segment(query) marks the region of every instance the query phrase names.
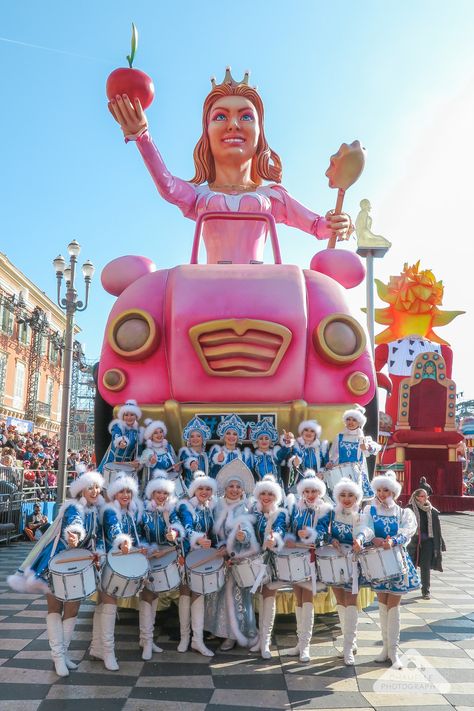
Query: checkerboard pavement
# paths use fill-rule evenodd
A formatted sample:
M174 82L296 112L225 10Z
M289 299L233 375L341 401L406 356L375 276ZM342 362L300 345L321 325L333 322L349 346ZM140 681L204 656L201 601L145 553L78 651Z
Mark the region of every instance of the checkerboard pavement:
M41 596L14 593L7 588L5 578L22 560L31 544L17 543L0 548L0 711L191 711L304 710L347 709L393 711L419 709L444 711L454 707L457 711L474 709L474 513L442 516L442 526L448 549L444 557L444 574L433 573L432 600L424 601L417 592L408 596L402 602L401 650L411 664L399 672L373 662L381 639L376 602L360 615L356 666L348 669L335 655L335 639L339 632L336 615L317 616L311 645L314 658L307 666L282 654L285 648L294 645L294 617L277 616L272 659L265 661L245 650L219 653L211 660L193 652L180 654L175 651L178 633L176 610L172 608L158 616L159 643L166 651L149 662L142 662L137 642L137 611L122 610L116 629L116 643L121 672L106 672L100 662L89 661L87 649L91 634L93 604L82 604L70 655L79 663L79 669L61 680L53 672L45 629L46 603Z

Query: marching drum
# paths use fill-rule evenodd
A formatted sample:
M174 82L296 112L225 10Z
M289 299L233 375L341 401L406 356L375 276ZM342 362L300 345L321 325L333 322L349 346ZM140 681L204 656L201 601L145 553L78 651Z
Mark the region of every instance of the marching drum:
M206 595L220 590L224 585L225 580L224 561L221 556L208 560L213 553L213 549L198 549L190 552L186 558L186 572L188 584L191 590L196 593Z
M178 564L177 553L175 549L171 547L164 547L159 549L159 552L164 553L158 558L150 558L150 571L147 582L145 587L155 593L173 590L179 586L181 582L181 578Z
M331 545L326 545L316 549L316 563L318 574L318 578L323 582L330 585L349 584L352 580L352 549L350 545L345 544L341 544L341 551Z
M364 549L357 557L362 569L362 572L368 581L384 581L405 574L406 570L406 563L403 547L396 545L388 549L373 547Z
M347 478L361 485L362 479L362 471L360 465L355 462L353 463L346 463L335 465L330 469L324 471L324 480L328 489L332 492L336 484L343 478Z
M64 601L80 600L89 597L97 590L97 582L95 562L93 554L85 549L74 548L64 550L53 557L49 564L49 582L52 593L57 599Z
M180 499L188 495L187 489L181 476L176 474L174 475L172 474L167 477L174 482L175 486L175 491L174 493L177 498Z
M263 554L255 554L232 564L231 571L237 585L241 588L250 588L255 586L259 587L260 585L268 583L271 579L271 573L269 565L264 562Z
M132 552L128 554L124 554L114 551L109 551L107 558L102 574L101 583L102 590L113 597L122 598L134 597L142 588L145 580L148 574L149 567L147 558L141 553Z
M117 476L119 472L124 473L137 481L137 473L135 469L130 462L119 462L115 461L113 462L109 462L104 465L102 474L104 478L104 487L105 489L114 481Z
M296 548L289 548L285 546L282 550L274 555L274 561L278 580L285 582L297 583L311 578L310 561L310 551Z

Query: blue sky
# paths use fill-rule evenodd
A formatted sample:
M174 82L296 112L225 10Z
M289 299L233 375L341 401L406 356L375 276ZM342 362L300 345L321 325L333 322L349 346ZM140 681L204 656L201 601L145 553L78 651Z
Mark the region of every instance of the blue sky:
M400 271L404 262L421 259L423 268L432 268L445 285L444 308L469 311L439 332L453 344L458 387L474 398L466 334L472 332L472 195L474 100L474 4L468 0L448 3L435 0L282 1L242 0L236 3L149 0L133 3L116 0L71 2L22 0L1 2L0 53L4 102L2 109L2 252L54 299L55 279L50 261L75 237L83 247L81 258L91 259L97 268L89 310L79 318L89 358L99 356L106 317L114 300L100 287L99 272L108 261L122 254L140 254L152 258L159 268L189 261L194 226L158 196L133 144L125 145L106 107L105 80L112 69L125 65L132 20L139 29L139 49L134 65L152 75L157 98L147 112L152 134L172 172L185 178L193 175L192 151L200 132L201 106L212 74L220 81L227 63L238 77L249 67L266 104L266 136L283 161L285 187L302 202L321 214L335 205L335 195L324 176L330 156L342 142L359 138L369 150L366 171L346 197L346 208L355 218L361 198L371 199L374 229L395 243L386 258L376 265L376 275L383 279ZM282 228L280 236L284 261L307 266L313 254L324 246L305 234ZM364 304L364 291L361 287L350 295L357 307Z

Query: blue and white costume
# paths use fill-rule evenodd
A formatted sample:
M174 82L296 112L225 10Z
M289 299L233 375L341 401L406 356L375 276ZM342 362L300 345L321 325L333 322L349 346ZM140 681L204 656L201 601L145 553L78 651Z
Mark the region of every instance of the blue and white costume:
M146 446L140 457L140 463L149 469L150 477L161 476L161 472L166 472L178 461L174 450L171 444L164 438L159 442L153 441L153 433L158 429L162 430L164 437L166 437L167 431L166 425L161 421L155 421L145 420L146 425L143 436Z
M241 459L246 463L244 457L240 448L229 449L224 445L215 444L211 449L209 453L210 469L211 476L215 478L222 467L235 459ZM217 427L217 435L222 439L228 430L236 431L239 441L245 440L247 427L239 416L235 414L230 414L223 418ZM224 454L224 459L219 462L219 455Z
M176 542L181 543L184 539L185 535L185 530L179 518L177 509L178 503L176 498L170 496L167 502L162 506L157 505L153 500L147 501L142 515L140 529L142 540L149 546L173 546L174 544L167 540L166 536L170 528L177 532ZM156 479L151 481L147 487L147 499L150 491L150 486L158 480Z
M141 416L141 411L135 400L128 400L119 410L117 419L111 421L108 428L111 435L111 442L103 458L98 467L98 471L102 472L105 464L116 462L119 463L124 462L128 463L138 459L140 450L143 440L143 429L138 424L138 420ZM131 427L127 426L122 418L127 413L132 413L136 415L137 419Z
M280 446L275 446L271 447L266 451L260 450L258 440L260 436L266 435L274 446L278 440L278 433L272 422L265 418L250 426L250 437L255 448L255 452L251 452L247 447L244 452L244 458L246 465L252 470L256 482L261 481L263 477L269 474L274 476L278 484L282 487L281 467L291 454L294 439L288 446L284 440L284 435L280 439Z
M185 484L188 488L193 479L194 471L201 471L209 475L209 460L205 448L206 442L211 438L211 430L201 418L194 416L187 424L183 430L183 438L187 444L179 450L179 461L183 463L183 476ZM202 440L202 448L198 451L191 447L189 441L190 437L193 432L200 433ZM190 465L196 465L193 469Z
M109 485L107 493L112 502L104 505L101 511L104 532L106 551L118 550L124 542L128 542L129 547L141 547L141 542L139 531L139 523L142 517L143 509L143 504L137 496L137 484L133 478L126 476L119 476ZM114 497L125 488L133 492L133 497L127 508L123 509Z
M321 426L314 420L305 420L300 423L298 427L298 436L292 448L292 456L288 461L289 465L293 467L295 475L291 484L293 485L298 483L307 469L313 470L318 473L324 468L328 460L329 452L329 445L327 440L320 441L321 431ZM306 443L302 435L304 429L311 429L315 435L314 441L310 443ZM294 457L296 456L301 461L296 465Z

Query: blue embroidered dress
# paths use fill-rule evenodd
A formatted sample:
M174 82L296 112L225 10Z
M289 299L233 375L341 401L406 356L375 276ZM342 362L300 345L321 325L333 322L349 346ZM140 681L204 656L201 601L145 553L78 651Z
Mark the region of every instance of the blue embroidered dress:
M205 596L205 619L204 628L211 633L218 637L236 640L239 645L245 647L253 644L258 634L256 624L250 588L239 588L232 574L226 576L225 586L219 591ZM255 537L252 521L246 505L243 501L229 502L222 496L217 502L214 512L214 531L219 542L225 542L228 553L234 563L240 558L244 558L258 552L260 548ZM238 541L236 537L239 527L246 537L243 542Z
M374 536L370 525L368 516L364 513L360 513L337 506L335 510L331 514L329 532L330 530L330 539L335 539L342 544L353 545L355 532L355 537L363 546ZM370 583L365 579L359 565L358 567L359 572L358 581L358 587L370 587ZM332 587L340 587L351 592L353 584L333 584Z
M254 521L253 525L256 538L260 547L263 548L265 542L270 539L270 532L272 532L276 544L273 550L277 551L284 547L284 539L287 528L287 514L285 510L275 506L271 512L267 513L263 513L261 503L255 500L250 510Z
M146 444L147 445L140 458L140 463L149 468L150 479L161 475L162 472L168 470L178 461L174 450L171 444L166 439L159 445L152 442L152 440L148 440Z
M302 497L292 505L290 500L290 516L288 529L287 540L302 541L305 543L314 543L319 544L323 542L327 536L332 508L331 505L317 499L315 506L309 506ZM306 528L308 529L307 536L302 540L298 535L298 531Z
M185 446L179 450L179 459L183 464L183 476L185 484L188 488L193 479L193 471L190 467L191 463L196 462L198 470L203 471L206 475L209 474L209 461L207 453L205 451L197 452L193 448Z
M139 522L142 516L143 507L140 500L134 498L127 509L122 509L118 501L114 501L104 506L102 510L102 517L106 549L107 553L111 550L117 550L123 542L128 541L130 546L138 547L142 546L139 534Z
M377 502L365 507L364 512L367 516L369 525L373 532L370 540L374 537L385 539L390 536L395 544L403 546L406 551L406 546L417 529L416 519L412 509L402 508L393 502L389 508L383 507ZM372 589L377 592L386 592L394 594L403 594L419 588L420 584L419 578L410 556L406 553L406 557L407 573L385 581L371 583Z
M261 481L266 474L272 474L279 485L283 486L281 474L281 467L283 463L291 454L291 448L278 445L264 452L257 448L254 452L247 448L245 449L243 457L245 462L254 475L255 482Z
M346 430L338 434L331 447L329 455L329 459L332 464L355 464L359 465L360 473L354 468L350 478L362 487L363 499L373 498L374 492L369 482L366 460L368 456L375 455L380 449L380 445L372 440L370 437L364 437L361 428L354 431ZM332 489L331 483L338 483L331 480L331 474L329 470L327 478L328 488ZM361 450L360 443L362 438L364 439L367 449ZM349 476L348 472L344 476Z
M136 422L130 429L122 420L116 419L111 422L109 426L109 430L111 434L111 442L97 470L102 473L105 464L115 462L131 462L138 458L140 446L143 438L143 432ZM118 446L125 443L125 447Z
M247 462L240 448L237 447L231 451L225 446L215 444L211 449L209 453L210 469L210 475L215 478L222 467L237 458L243 460L247 465ZM220 462L217 458L221 451L224 455L224 459Z
M329 452L329 447L326 439L322 442L317 438L310 444L306 444L303 437L298 437L292 448L292 456L289 460L289 464L293 466L293 474L291 483L292 487L297 484L302 478L304 473L307 469L311 469L317 472L321 471L325 466L328 460ZM296 455L300 459L300 463L295 467L293 459Z
M170 527L178 533L176 542L181 543L185 535L185 530L179 518L176 506L177 502L174 497L170 497L164 506L159 506L152 500L146 502L145 507L140 524L140 533L143 540L149 545L171 546L175 544L171 542L165 537Z
M197 497L193 497L188 501L181 501L178 510L178 515L186 533L186 538L184 542L185 555L191 550L199 548L198 539L206 535L211 541L211 546L216 548L217 540L214 530L214 516L215 498L203 505L199 503Z

